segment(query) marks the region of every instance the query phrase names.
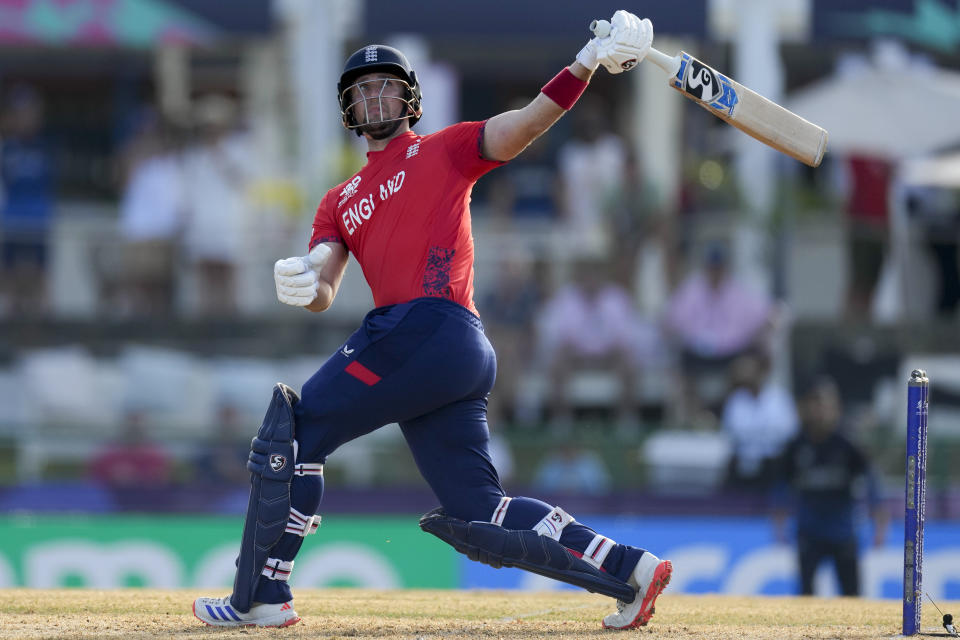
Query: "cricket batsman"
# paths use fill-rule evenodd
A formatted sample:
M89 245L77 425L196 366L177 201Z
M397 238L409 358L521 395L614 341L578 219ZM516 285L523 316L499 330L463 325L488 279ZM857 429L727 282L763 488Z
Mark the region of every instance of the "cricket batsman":
M398 422L419 469L441 505L421 518L419 526L473 559L495 566L517 567L616 598L617 610L601 620L604 628L627 629L645 625L653 615L655 600L670 580L672 565L646 550L613 541L581 523L563 509L532 498L506 496L488 452L487 399L496 375L496 357L473 303L473 245L469 204L473 184L484 174L513 159L575 105L599 64L614 75L634 68L648 52L654 35L651 23L622 10L613 14L609 35L592 38L570 64L549 81L527 106L478 122L462 122L422 137L412 130L422 114L421 89L416 73L400 50L374 43L347 58L337 89L344 126L366 140L369 150L364 168L326 193L316 211L307 255L278 260L274 274L279 301L315 312L326 311L336 296L350 253L355 256L373 293L376 307L366 315L360 328L304 384L300 394L278 383L248 459L252 485L232 595L221 598L197 598L193 614L208 625L284 627L299 622L288 583L303 538L319 528L324 462L342 444L391 423Z

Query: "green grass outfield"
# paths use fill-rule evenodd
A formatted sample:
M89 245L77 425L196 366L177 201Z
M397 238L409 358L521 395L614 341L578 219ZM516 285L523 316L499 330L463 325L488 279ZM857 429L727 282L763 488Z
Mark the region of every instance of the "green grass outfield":
M900 633L901 602L839 598L835 599L670 595L669 588L658 600L657 611L650 624L639 630L619 632L601 630L599 620L613 609L613 601L603 596L574 592L435 591L427 590L376 591L355 589L299 590L294 604L303 621L286 629L224 629L207 627L191 615L193 597L224 595L216 591L205 593L192 590L54 590L8 589L0 591L0 639L174 638L180 640L199 638L343 638L358 639L375 638L438 639L507 638L534 639L640 637L655 638L729 640L744 638L795 639L840 639L893 638ZM925 601L923 631L943 634L939 613ZM960 602L937 603L942 610L960 614Z

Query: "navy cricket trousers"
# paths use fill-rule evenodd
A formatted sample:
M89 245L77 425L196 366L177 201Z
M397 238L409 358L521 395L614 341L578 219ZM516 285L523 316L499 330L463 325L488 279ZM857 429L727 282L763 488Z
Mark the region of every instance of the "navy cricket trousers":
M301 400L295 410L300 462L321 462L340 445L389 423L398 422L421 473L449 514L462 519L488 519L504 493L488 453L489 434L486 421L486 403L496 375L495 355L478 318L459 304L437 298L421 298L407 303L374 309L365 318L362 325L302 388Z
M464 520L490 521L505 494L489 455L489 432L486 419L487 398L496 377L496 358L478 317L460 305L441 298L419 298L407 303L377 308L368 313L361 326L332 357L303 385L300 402L294 407L299 462L322 462L341 445L389 423L398 422L419 469L448 515ZM502 524L509 529L530 529L553 509L551 505L529 498L513 498ZM293 507L306 515L314 513L322 497L322 477L294 477L290 496ZM616 544L602 567L625 581L643 550ZM564 528L560 543L582 554L597 534L591 529L575 521ZM260 579L254 599L259 602L284 602L292 597L286 582ZM287 532L270 554L284 561L293 560L304 538Z

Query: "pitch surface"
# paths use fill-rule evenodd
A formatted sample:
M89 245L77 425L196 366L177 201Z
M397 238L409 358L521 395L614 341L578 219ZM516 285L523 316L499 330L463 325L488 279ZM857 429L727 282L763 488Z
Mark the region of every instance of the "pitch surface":
M530 593L483 591L376 591L352 589L299 590L294 604L303 621L286 629L224 629L207 627L191 615L191 600L200 595L221 595L194 591L120 590L111 591L7 589L0 600L0 638L22 640L116 638L144 639L161 638L322 638L444 640L484 638L548 639L629 636L633 634L656 638L730 640L752 637L775 640L837 638L848 640L896 637L900 629L901 604L897 601L874 601L858 599L779 598L673 595L667 590L657 603L657 611L650 624L640 630L621 632L601 630L600 618L614 609L612 599L579 592L548 592ZM923 631L942 632L936 611L925 603ZM960 612L960 602L938 603L944 611Z

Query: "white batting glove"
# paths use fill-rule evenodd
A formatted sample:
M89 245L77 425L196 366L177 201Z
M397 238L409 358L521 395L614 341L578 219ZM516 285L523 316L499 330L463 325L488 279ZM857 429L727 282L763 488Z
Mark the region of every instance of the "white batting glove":
M597 45L599 38L595 37L590 40L576 56L576 61L591 71L595 71L599 65L597 57Z
M610 74L618 74L631 69L642 61L650 49L653 39L653 26L649 19L640 19L632 13L620 9L614 13L610 23L600 20L594 31L596 35L596 59ZM609 33L604 35L605 29L609 29Z
M277 296L280 302L294 306L305 307L315 300L319 287L319 275L324 265L331 255L331 248L319 243L307 256L285 258L277 261L274 267L274 274Z

